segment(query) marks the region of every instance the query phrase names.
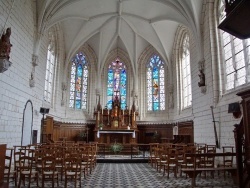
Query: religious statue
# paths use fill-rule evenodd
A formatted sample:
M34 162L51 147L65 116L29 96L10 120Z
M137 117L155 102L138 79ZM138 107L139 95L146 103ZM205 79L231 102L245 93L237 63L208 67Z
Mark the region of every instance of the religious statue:
M3 33L1 38L0 45L0 58L6 58L8 61L10 57L10 52L12 45L10 42L11 28L7 28L6 32L4 35Z
M173 128L173 135L178 135L178 125L176 123L175 126Z
M205 74L204 74L202 69L200 69L200 75L199 73L200 81L199 83L198 81L198 86L200 87L205 86Z
M157 83L155 81L153 87L154 88L153 95L156 96L158 95L158 87L159 87Z

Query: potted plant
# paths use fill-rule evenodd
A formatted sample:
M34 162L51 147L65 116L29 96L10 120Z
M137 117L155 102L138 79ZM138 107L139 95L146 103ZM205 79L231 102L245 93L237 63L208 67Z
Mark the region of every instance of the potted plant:
M102 130L104 125L102 124L104 123L100 123L98 126L100 130Z
M111 145L110 148L111 151L116 154L120 152L121 152L122 148L123 150L123 145L119 143L115 143Z

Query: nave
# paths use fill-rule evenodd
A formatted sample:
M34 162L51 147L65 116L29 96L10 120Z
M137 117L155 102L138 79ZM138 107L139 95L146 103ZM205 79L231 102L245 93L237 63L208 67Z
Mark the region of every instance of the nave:
M185 178L185 174L184 176L175 178L173 173L171 173L169 179L165 176L158 172L147 163L97 163L97 165L94 169L92 173L87 176L85 180L82 176L81 183L82 187L97 188L117 188L122 187L127 188L131 187L142 188L151 188L155 187L160 188L179 188L184 187L186 188L191 187L191 178ZM228 176L224 179L222 172L219 177L216 172L214 179L209 176L208 175L205 179L204 175L198 176L196 180L196 186L199 187L210 188L214 187L219 188L234 188L238 187L233 185L232 179ZM49 181L44 184L46 188L52 187ZM59 181L59 188L64 187L64 181ZM69 182L67 187L74 187L74 182ZM37 187L36 182L32 182L31 187ZM14 187L14 182L11 182L11 188ZM38 186L41 187L41 185Z

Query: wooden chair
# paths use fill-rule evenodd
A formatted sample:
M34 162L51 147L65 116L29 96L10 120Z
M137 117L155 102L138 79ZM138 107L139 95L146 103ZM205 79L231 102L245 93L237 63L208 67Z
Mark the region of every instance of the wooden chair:
M157 168L156 169L157 171L158 165L160 162L160 155L161 149L158 147L157 146L154 150L154 154L153 167Z
M92 158L91 153L91 149L88 145L81 148L81 160L82 170L84 170L84 177L87 174L91 173L91 156Z
M159 161L157 161L157 171L160 171L161 173L161 171L164 167L165 164L166 166L167 162L167 156L168 152L167 154L167 149L162 148L159 152Z
M213 156L208 156L201 158L201 160L199 166L199 167L204 168L214 168L215 164L215 157ZM207 145L206 148L206 153L216 153L216 145ZM214 177L214 173L215 172L211 171L211 176ZM205 174L205 178L206 176L206 171L204 172Z
M178 172L180 168L181 170L182 163L183 165L185 158L184 160L185 154L185 147L184 147L177 149L176 155L177 165L177 170ZM181 171L180 172L181 174Z
M55 162L55 157L51 156L45 156L44 158L43 156L42 163L42 174L41 172L42 180L42 188L44 188L44 183L47 179L48 180L52 181L52 187L54 188L54 181L57 180L57 187L59 183L58 178L58 172L56 171Z
M67 188L67 185L68 179L74 179L75 181L75 187L77 186L77 182L79 182L79 186L81 187L81 163L80 159L79 159L75 157L69 157L64 159L64 165L65 181L65 188Z
M30 187L31 179L33 178L35 179L37 183L37 187L39 186L38 183L38 171L34 170L32 167L33 160L32 157L26 156L22 156L21 158L20 156L19 163L19 177L20 175L19 180L18 187L20 188L21 186L21 182L22 180L25 187L25 180L27 176L28 182L28 187Z
M174 173L174 176L177 177L177 154L176 149L170 148L168 149L167 158L167 162L164 166L164 168L163 175L164 177L166 170L168 174L167 177L169 178L170 171L171 169Z
M17 182L19 177L20 172L20 168L19 167L20 161L19 161L21 157L25 156L25 153L19 150L17 150L17 147L14 147L14 152L13 156L14 160L14 170L17 181L16 179Z
M7 148L6 151L9 151L9 156L8 154L6 155L5 156L5 165L4 174L4 178L7 182L8 186L9 184L9 182L11 178L13 178L15 183L15 186L17 186L17 173L14 169L12 165L13 150L15 149L13 149Z
M150 145L150 150L149 163L150 163L153 168L155 163L156 165L156 152L157 154L156 150L158 147L159 143L152 143L148 144Z
M96 166L97 162L97 143L92 143L92 156L93 168Z
M223 164L219 166L228 167L232 167L233 165L233 161L234 157L232 156L223 156ZM234 151L234 147L232 146L223 146L222 149L223 149L223 153L233 153ZM224 179L226 175L226 171L224 171Z
M197 160L193 157L190 157L186 155L190 153L185 153L184 158L184 162L181 164L180 177L182 177L182 169L185 168L194 168L196 161ZM187 178L187 173L186 176Z
M55 167L58 172L60 172L61 176L61 180L62 180L64 169L64 151L63 147L59 146L57 149L55 156Z

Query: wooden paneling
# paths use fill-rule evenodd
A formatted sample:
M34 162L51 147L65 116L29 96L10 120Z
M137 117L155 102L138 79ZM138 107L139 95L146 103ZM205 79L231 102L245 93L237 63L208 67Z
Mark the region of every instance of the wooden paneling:
M236 148L237 156L236 154L238 172L239 186L240 187L245 187L249 188L250 186L250 136L250 91L249 89L247 90L236 94L242 98L242 102L241 102L243 110L243 120L241 123L241 127L243 124L243 128L244 132L243 135L236 135ZM244 158L243 155L244 155L242 150L244 150L245 154ZM237 133L237 129L234 132ZM239 125L236 125L236 129L238 126Z
M54 141L58 141L63 139L69 141L75 141L79 140L78 134L83 131L87 132L88 129L88 136L83 140L86 141L94 141L93 133L93 126L95 125L81 124L76 124L64 123L56 121L54 121L52 117L47 116L45 120L45 125L43 128L42 132L43 138L43 142L46 142L49 134L50 136L51 134L51 139Z
M6 151L6 144L1 144L0 147L0 185L3 183L4 175L5 159Z
M44 124L46 127L46 134L51 134L52 136L53 132L53 117L47 116L45 120L44 119Z
M143 124L145 125L141 124L137 126L138 128L139 133L138 134L138 143L144 143L146 144L154 142L161 142L161 138L172 139L173 137L172 126L173 128L172 124L157 124L153 125ZM158 137L154 137L155 131L160 136Z
M181 135L190 135L190 142L193 143L194 141L194 134L193 125L193 121L185 121L187 122L182 122L178 123L178 128L179 126L178 132L179 130L178 134Z
M173 141L173 128L175 124L147 124L139 123L141 124L137 125L138 131L136 129L136 140L133 140L133 142L138 143L144 143L146 144L154 142L169 142ZM96 140L96 134L97 130L95 128L95 124L91 123L87 124L75 124L65 123L54 121L53 120L53 125L52 140L55 141L61 140L62 138L69 141L76 141L78 133L82 131L87 131L88 129L88 138L86 138L86 141L91 142ZM178 123L179 131L179 135L189 135L186 137L190 138L188 142L194 143L193 142L194 138L192 137L194 136L193 131L193 121L188 121L184 122L180 122ZM159 137L154 136L155 132L157 132L158 136ZM128 139L126 138L124 142L128 142ZM47 131L47 128L45 126L44 131Z
M138 127L139 134L138 139L138 143L146 143L144 144L155 142L169 142L173 141L173 128L175 124L149 124L151 125L145 124L140 124L136 127ZM193 143L194 139L193 126L193 121L188 121L184 122L178 122L178 133L179 135L183 135L189 138L189 141L187 142ZM153 136L155 132L157 132L159 136L159 138L158 139Z

